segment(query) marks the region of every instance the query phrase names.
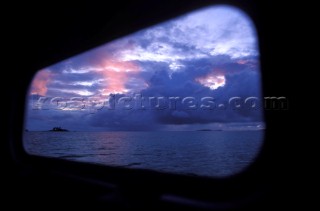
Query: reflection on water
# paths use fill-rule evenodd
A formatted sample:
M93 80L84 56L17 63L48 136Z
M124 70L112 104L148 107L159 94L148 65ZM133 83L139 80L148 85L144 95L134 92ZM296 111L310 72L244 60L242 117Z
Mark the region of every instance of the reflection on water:
M242 170L252 162L258 153L263 141L263 131L201 131L179 132L169 132L164 132L25 132L24 145L27 152L31 154L65 159L86 162L130 168L138 168L177 173L182 174L191 174L215 177L231 175Z

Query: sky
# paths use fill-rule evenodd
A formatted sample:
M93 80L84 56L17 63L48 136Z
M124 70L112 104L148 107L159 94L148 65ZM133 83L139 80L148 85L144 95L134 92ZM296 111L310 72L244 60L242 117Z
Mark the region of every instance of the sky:
M113 41L97 48L42 69L35 75L28 94L28 106L25 127L29 130L47 130L58 126L76 131L100 131L181 130L195 130L225 128L249 128L263 124L263 116L260 107L261 92L258 42L254 26L248 17L240 10L227 6L215 6L196 11L177 18Z

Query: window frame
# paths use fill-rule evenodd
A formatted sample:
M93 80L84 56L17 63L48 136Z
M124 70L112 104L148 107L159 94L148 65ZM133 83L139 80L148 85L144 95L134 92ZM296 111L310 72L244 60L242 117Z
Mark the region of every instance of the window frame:
M36 170L42 170L54 172L65 176L69 176L92 183L103 184L112 184L116 187L123 186L129 187L133 190L143 187L147 195L148 193L148 186L154 188L153 192L158 193L163 201L168 201L176 196L188 199L193 199L197 201L205 201L209 206L228 201L237 200L244 201L253 199L261 195L260 190L261 185L268 185L269 165L270 147L274 134L270 132L270 122L274 116L270 118L266 117L267 131L266 129L265 138L261 151L253 164L243 171L238 174L223 178L210 178L155 172L150 170L128 169L85 163L43 157L34 155L30 155L25 152L23 145L23 122L25 109L26 95L27 88L36 70L53 63L61 59L67 58L66 55L54 56L36 64L27 64L26 81L13 89L16 94L11 100L13 105L9 113L10 122L8 135L10 154L9 156L15 164L19 164L22 169L29 167ZM120 37L139 28L143 28L147 26L179 15L191 11L209 6L219 5L222 1L187 1L191 3L184 5L180 3L178 7L173 7L170 14L159 17L155 17L145 25L145 23L136 25L120 33L116 32L103 42L109 41L116 37ZM261 10L256 3L250 2L252 4L230 0L222 2L231 6L237 7L245 12L252 20L255 24L259 40L261 55L261 69L263 90L264 94L266 89L263 82L270 77L265 77L264 66L264 43L261 26L255 9ZM91 43L92 47L100 43L103 39L99 39ZM75 50L71 50L69 54L74 54L80 51L79 47ZM81 51L88 49L90 45L85 43Z

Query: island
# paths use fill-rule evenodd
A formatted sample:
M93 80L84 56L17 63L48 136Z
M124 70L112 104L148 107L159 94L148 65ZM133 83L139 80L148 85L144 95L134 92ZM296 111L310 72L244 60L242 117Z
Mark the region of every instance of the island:
M69 130L61 128L62 127L55 127L51 130L48 131L55 132L68 132Z

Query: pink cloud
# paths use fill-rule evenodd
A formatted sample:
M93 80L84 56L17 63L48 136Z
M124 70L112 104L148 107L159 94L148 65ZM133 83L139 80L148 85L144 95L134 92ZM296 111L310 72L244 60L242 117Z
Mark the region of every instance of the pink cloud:
M124 93L128 91L126 88L126 84L130 77L130 75L140 72L140 68L136 63L128 61L122 61L115 59L110 58L112 59L108 59L103 62L103 71L101 71L102 74L106 82L106 86L102 93L104 95L108 95L112 93Z
M44 96L46 95L48 88L47 89L47 84L50 82L52 74L51 73L49 70L44 70L46 69L39 71L35 76L32 82L31 87L31 94L36 94Z

